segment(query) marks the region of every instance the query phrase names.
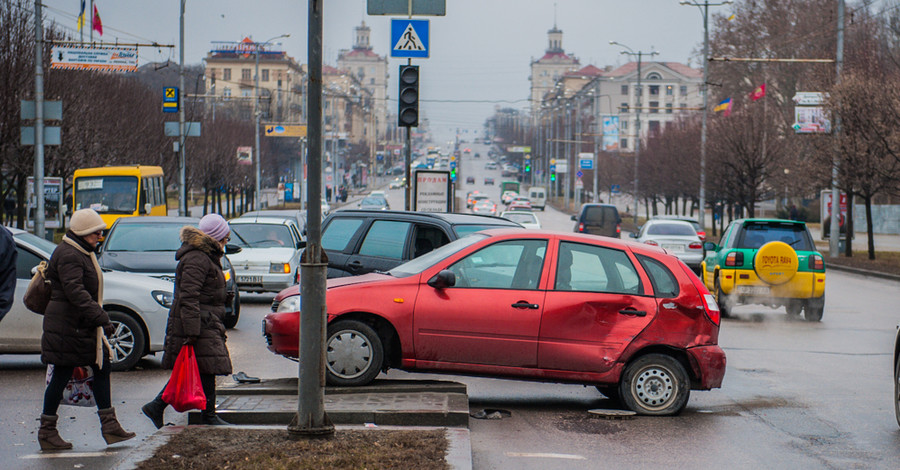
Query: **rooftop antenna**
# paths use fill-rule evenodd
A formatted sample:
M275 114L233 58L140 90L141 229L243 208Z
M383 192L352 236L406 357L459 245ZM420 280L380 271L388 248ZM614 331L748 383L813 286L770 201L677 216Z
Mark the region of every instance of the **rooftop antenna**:
M557 29L557 4L555 1L554 6L554 30Z

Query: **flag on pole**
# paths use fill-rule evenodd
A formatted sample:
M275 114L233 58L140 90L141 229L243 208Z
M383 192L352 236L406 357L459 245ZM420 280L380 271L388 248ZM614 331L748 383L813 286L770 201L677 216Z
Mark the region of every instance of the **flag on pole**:
M77 29L80 33L84 25L85 20L85 16L86 0L81 0L80 5L80 12L77 18Z
M763 84L756 88L753 93L749 94L752 101L755 101L765 96L766 92L766 85L764 82Z
M100 36L102 36L103 32L102 24L98 9L96 5L94 5L93 15L93 19L92 24L93 30L97 31Z
M732 98L727 98L719 103L718 105L713 108L714 112L724 111L723 116L729 116L732 108Z
M727 19L728 21L732 21L736 18L736 14L731 14Z

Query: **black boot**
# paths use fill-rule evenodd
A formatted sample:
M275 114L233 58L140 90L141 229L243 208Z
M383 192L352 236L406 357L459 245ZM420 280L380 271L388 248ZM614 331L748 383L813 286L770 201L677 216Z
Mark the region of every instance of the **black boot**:
M164 426L164 410L168 405L158 397L153 400L143 405L141 409L144 415L150 419L158 430L159 429Z
M232 425L229 423L220 418L214 410L210 411L205 410L201 412L201 424L208 425Z

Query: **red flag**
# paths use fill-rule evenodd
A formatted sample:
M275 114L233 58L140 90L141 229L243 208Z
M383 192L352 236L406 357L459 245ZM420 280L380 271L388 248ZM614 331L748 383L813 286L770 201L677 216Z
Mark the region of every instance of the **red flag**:
M752 101L755 101L765 96L766 92L766 85L764 82L763 84L756 88L753 93L749 94Z
M93 17L92 26L93 30L97 31L100 36L102 36L103 32L102 24L101 19L99 15L98 9L96 5L94 5Z

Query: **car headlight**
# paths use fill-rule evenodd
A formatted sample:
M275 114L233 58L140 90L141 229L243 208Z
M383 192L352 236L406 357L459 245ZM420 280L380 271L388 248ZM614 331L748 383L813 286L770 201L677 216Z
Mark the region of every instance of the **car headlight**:
M295 296L290 296L284 299L280 302L276 311L279 312L299 312L301 304L301 295L293 295Z
M173 304L174 300L174 293L166 291L158 291L152 291L151 294L155 301L162 306L166 308L171 308Z
M270 263L270 273L291 273L291 269L290 264L286 263Z

